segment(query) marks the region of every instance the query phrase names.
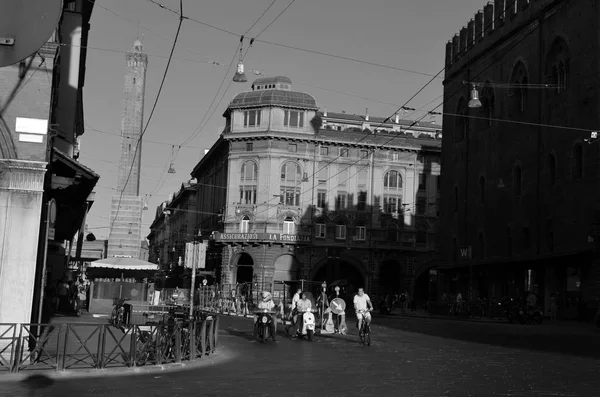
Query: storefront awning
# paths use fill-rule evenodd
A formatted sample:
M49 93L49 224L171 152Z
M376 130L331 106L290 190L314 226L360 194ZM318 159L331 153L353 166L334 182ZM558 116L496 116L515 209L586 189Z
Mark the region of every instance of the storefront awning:
M153 263L134 258L115 257L111 257L91 262L88 268L105 268L109 269L130 270L153 271L158 270L158 264L153 264Z

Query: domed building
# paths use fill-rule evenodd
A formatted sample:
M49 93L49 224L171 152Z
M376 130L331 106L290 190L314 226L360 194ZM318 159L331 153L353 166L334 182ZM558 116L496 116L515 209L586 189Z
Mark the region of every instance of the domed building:
M441 126L429 123L416 123L396 117L384 118L321 111L313 95L293 90L290 78L280 76L256 79L251 85L251 90L234 96L223 114L225 127L220 137L190 173L197 181L197 230L204 236L211 236L206 263L206 270L215 270L218 281L226 288L246 283L254 290L273 289L278 297L292 298L282 282L317 293L322 282L344 284L348 294L362 286L372 295L380 291L403 291L411 288L418 264L430 262L435 251L437 226L437 184L439 169Z

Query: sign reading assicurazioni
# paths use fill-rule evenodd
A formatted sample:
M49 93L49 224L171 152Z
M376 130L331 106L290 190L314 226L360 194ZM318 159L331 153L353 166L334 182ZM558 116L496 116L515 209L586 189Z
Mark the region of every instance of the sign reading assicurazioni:
M267 241L281 243L288 243L292 242L297 243L311 243L311 238L307 235L298 235L274 233L223 233L215 232L213 235L214 240L218 242L256 241Z

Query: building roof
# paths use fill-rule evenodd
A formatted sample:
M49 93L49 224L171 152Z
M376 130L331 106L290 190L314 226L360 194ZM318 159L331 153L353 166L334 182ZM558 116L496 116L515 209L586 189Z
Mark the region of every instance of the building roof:
M404 146L437 148L441 148L441 139L437 139L425 134L420 134L417 138L410 134L406 134L399 132L394 132L371 134L365 136L365 132L353 131L338 131L321 129L315 136L316 139L321 139L334 142L338 142L341 144L351 144L378 145L383 150L399 146Z
M354 122L359 122L361 123L367 121L365 115L361 115L342 113L328 112L326 117L323 112L319 112L319 115L326 120L334 120ZM441 130L442 126L435 123L422 121L416 122L412 120L399 119L398 125L409 126L437 129ZM373 116L369 116L368 122L372 124L396 124L393 116L388 118Z
M292 84L292 82L290 78L283 76L276 76L274 77L269 77L259 78L255 80L252 84L252 86L267 84L275 84L277 83Z
M318 108L314 97L306 93L274 89L273 89L271 90L264 90L244 92L236 95L229 105L228 109L267 106L278 106L296 108L300 108L317 110Z

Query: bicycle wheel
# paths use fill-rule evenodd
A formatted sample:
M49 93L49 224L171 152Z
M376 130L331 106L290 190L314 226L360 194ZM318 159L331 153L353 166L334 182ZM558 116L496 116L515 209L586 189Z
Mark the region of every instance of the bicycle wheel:
M359 339L361 344L364 344L365 342L365 335L364 324L363 322L359 331Z
M371 345L370 330L370 326L366 326L365 332L364 335L364 340L366 345L369 346Z

